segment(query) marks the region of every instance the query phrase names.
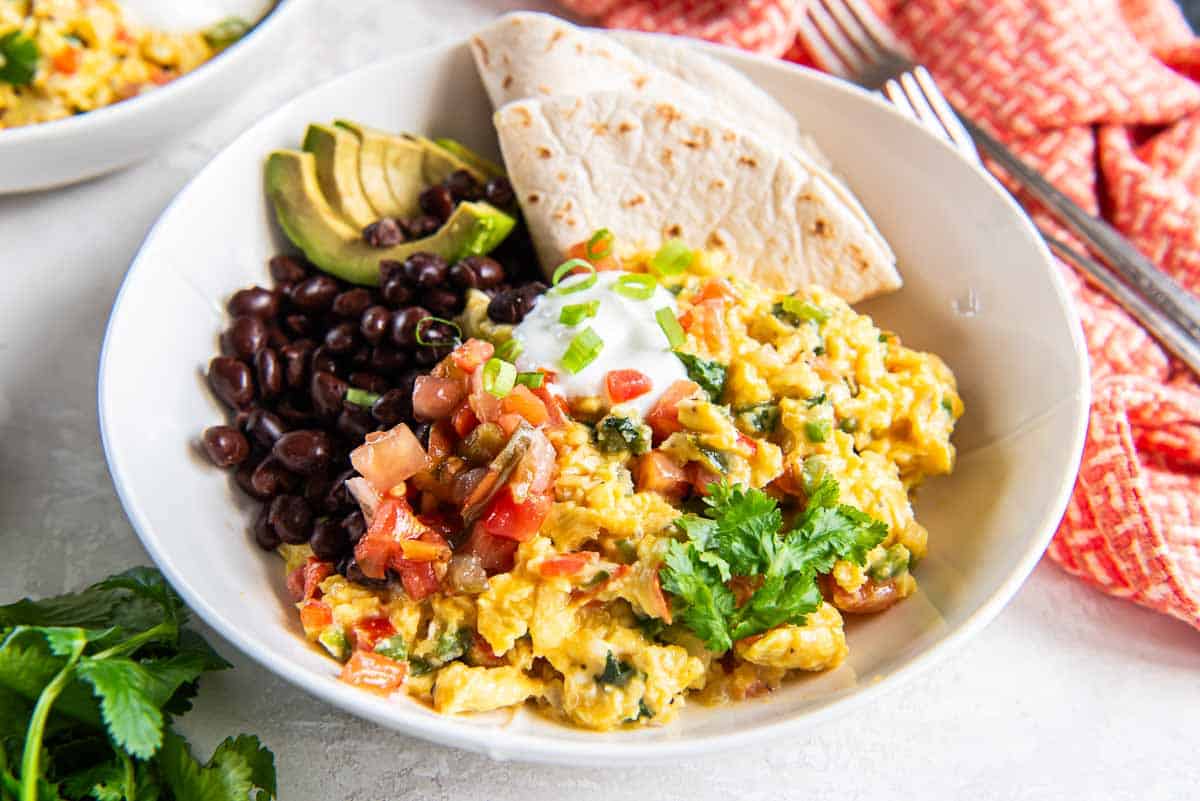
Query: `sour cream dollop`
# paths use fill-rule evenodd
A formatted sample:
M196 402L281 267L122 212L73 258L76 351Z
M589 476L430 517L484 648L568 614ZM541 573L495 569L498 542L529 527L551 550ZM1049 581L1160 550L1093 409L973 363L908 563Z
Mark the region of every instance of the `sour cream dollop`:
M642 373L653 382L650 391L625 403L644 416L667 388L676 381L687 379L685 368L672 351L665 335L654 315L665 306L677 313L675 296L658 285L647 300L636 300L613 290L613 286L625 272L608 271L596 274L596 283L587 289L565 293L558 291L588 280L587 275L569 277L541 296L534 308L514 330L514 336L524 347L515 364L522 371L549 370L555 372L555 380L548 385L551 391L562 395L569 401L592 397L606 398L604 378L610 371L632 369ZM564 367L563 358L572 339L590 326L603 341L603 348L593 361L576 374ZM563 307L586 303L598 300L596 315L571 326L559 322Z

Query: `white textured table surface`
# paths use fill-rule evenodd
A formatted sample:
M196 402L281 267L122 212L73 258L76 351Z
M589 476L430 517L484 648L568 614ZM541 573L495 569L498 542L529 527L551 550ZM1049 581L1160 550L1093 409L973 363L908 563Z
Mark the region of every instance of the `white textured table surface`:
M611 771L504 764L421 742L349 717L291 688L216 640L238 669L206 680L199 704L184 725L205 753L226 732L257 731L277 754L283 798L308 801L411 799L495 800L588 799L925 799L1196 799L1200 792L1200 633L1169 619L1099 595L1044 563L996 622L943 664L852 718L842 718L796 741L673 765ZM128 171L53 193L0 199L0 601L73 589L130 565L148 562L114 495L99 443L94 397L97 356L110 304L139 243L166 203L213 154L264 113L318 81L395 52L459 35L502 10L536 3L454 0L317 0L274 70L216 119L158 157Z

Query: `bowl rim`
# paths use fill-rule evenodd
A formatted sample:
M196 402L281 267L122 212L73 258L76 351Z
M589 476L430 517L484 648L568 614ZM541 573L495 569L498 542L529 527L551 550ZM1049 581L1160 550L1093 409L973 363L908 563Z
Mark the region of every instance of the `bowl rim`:
M101 440L110 474L124 510L144 547L191 609L235 647L276 676L342 710L410 736L487 755L495 760L568 765L643 765L737 749L802 730L870 703L881 693L892 692L953 653L991 622L1011 599L1040 560L1063 515L1075 483L1085 441L1091 397L1089 364L1080 321L1065 281L1041 237L1015 199L981 166L975 171L1018 219L1024 235L1039 255L1069 327L1080 385L1062 403L1074 407L1075 417L1068 462L1071 469L1060 478L1051 503L1035 527L1041 533L1028 544L1001 585L954 630L877 681L805 713L759 725L741 732L706 734L679 740L649 743L633 739L618 741L560 739L505 730L499 739L494 729L471 725L454 716L414 714L353 687L315 675L309 668L280 658L239 629L237 623L216 610L193 587L182 569L161 546L124 476L121 460L110 439L109 422L117 396L111 392L108 378L113 329L136 271L143 268L142 257L161 234L161 224L200 176L194 176L168 204L140 246L116 296L106 329L100 356L97 391ZM690 43L725 61L745 60L789 72L886 111L962 159L956 148L871 93L820 72L776 59L704 42ZM333 82L395 62L444 57L467 43L469 34L383 59L335 76L282 104L247 128L213 159L236 147L253 132L288 113L293 103Z
M274 31L281 21L310 0L277 0L268 12L238 41L195 69L145 94L65 118L0 130L0 150L18 147L30 142L65 138L105 123L121 124L125 118L144 113L152 113L155 108L171 102L177 97L189 91L192 86L242 61L251 46Z

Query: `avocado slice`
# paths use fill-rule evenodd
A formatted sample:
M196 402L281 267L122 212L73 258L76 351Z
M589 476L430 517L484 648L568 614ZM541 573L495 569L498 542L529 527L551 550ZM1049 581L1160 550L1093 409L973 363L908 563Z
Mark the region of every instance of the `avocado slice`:
M503 176L505 172L501 166L483 156L454 139L446 138L435 138L433 143L470 166L483 175L485 179Z
M485 183L488 179L488 175L471 164L448 150L441 147L433 141L426 138L406 133L404 137L418 144L424 152L422 169L424 184L429 185L440 183L456 170L464 170L471 174L480 184Z
M360 148L359 141L353 134L338 128L311 123L308 128L303 143L303 149L314 156L317 177L319 188L335 211L350 225L360 230L375 221L379 217L365 195L359 178Z
M377 213L377 217L390 216L408 216L401 208L405 205L393 193L389 184L386 172L386 154L391 136L369 127L349 120L340 119L333 122L336 127L349 132L357 138L360 146L359 165L359 175L366 198Z
M367 246L359 232L336 213L321 192L314 155L306 152L285 150L271 152L264 167L266 189L281 227L289 239L319 268L350 282L373 286L379 282L379 262L384 259L402 260L417 252L432 252L452 263L469 255L484 255L499 245L513 229L515 219L484 202L462 202L442 227L433 235L389 248L378 249Z

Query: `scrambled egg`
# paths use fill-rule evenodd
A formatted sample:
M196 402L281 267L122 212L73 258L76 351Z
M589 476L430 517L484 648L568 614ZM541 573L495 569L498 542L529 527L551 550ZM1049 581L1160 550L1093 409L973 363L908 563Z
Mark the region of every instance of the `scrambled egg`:
M886 523L889 534L862 565L841 560L824 580L825 602L800 625L786 624L737 642L727 654L715 654L671 617L657 574L681 509L668 495L638 489L635 457L629 452L603 452L590 425L575 420L547 432L558 454L554 502L536 537L519 545L513 571L492 576L480 595L435 596L415 604L399 589L367 590L333 574L320 585L333 622L306 633L324 644L329 626L350 634L364 619L386 617L409 654L409 675L400 689L445 713L480 712L528 702L571 724L597 730L670 722L690 697L709 704L768 694L793 671L822 671L837 667L848 654L842 614L874 611L912 593L916 585L909 570L926 552L926 532L914 517L908 494L925 476L948 472L954 464L951 431L963 408L951 373L936 356L913 351L833 295L816 287L785 298L736 281L721 305L704 299L711 281L699 271L680 278L677 301L688 331L685 351L729 366L720 404L698 393L678 403L680 429L655 448L681 465L692 465L766 491L782 500L801 494L805 478L815 471L837 478L843 501ZM544 570L550 559L584 551L596 559L572 576Z
M202 32L173 34L140 27L129 20L116 0L5 0L0 3L0 117L0 129L50 121L97 109L148 91L200 66L244 31L229 24Z

